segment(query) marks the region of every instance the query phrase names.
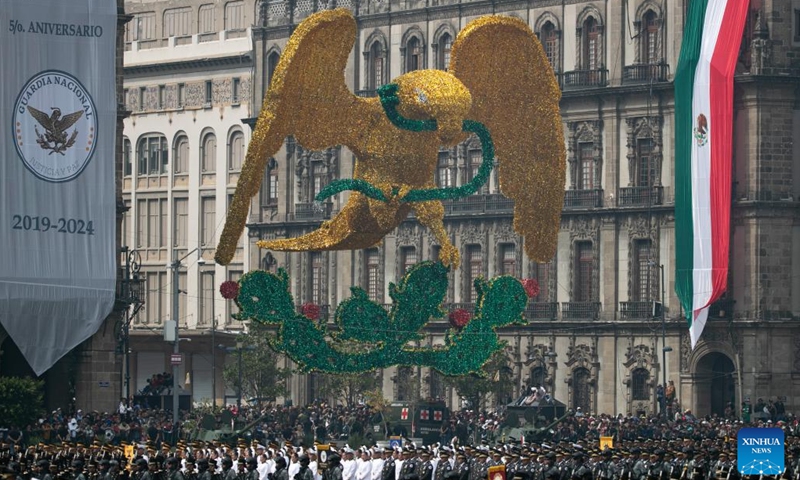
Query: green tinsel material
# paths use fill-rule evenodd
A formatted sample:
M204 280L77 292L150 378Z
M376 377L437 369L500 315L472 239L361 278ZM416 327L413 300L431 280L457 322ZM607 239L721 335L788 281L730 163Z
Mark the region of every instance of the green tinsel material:
M281 268L276 275L261 270L249 272L240 279L240 291L236 300L241 312L235 317L241 320L249 319L278 326L277 334L272 343L273 348L288 355L304 371L318 371L332 373L358 373L396 365L429 366L446 375L461 375L478 372L493 353L504 346L494 329L513 324L525 324L523 313L529 299L521 282L512 276L500 276L488 281L480 278L475 281L478 299L472 320L461 330L450 329L445 336L445 345L423 348L409 347L409 343L423 338L421 331L428 321L445 317L441 305L446 293L448 269L440 263L423 262L412 267L398 285L390 284L391 310L387 312L381 305L371 301L360 287L351 287L352 296L340 304L335 313L335 330L331 331L296 312L286 272Z
M418 189L409 191L400 201L404 203L439 200L453 200L475 194L488 180L494 164L494 145L488 130L482 123L470 120L464 120L462 127L463 132L475 133L481 142L482 150L482 162L477 174L470 182L459 187L427 189ZM387 116L392 123L399 128L415 132L428 131L435 131L437 127L435 120L414 120L403 117L395 110L400 101L396 94L398 88L397 84L387 84L378 89L381 103ZM315 198L316 202L321 202L329 197L344 191L357 191L372 199L387 202L388 200L382 191L368 182L357 179L340 179L332 182L320 191Z

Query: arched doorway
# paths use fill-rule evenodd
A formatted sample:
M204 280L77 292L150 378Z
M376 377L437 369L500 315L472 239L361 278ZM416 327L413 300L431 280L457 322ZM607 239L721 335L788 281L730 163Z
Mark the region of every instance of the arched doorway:
M720 416L724 415L725 408L728 403L736 405L736 389L735 368L733 361L725 354L718 352L711 352L702 357L697 363L695 379L696 399L696 415L716 414Z

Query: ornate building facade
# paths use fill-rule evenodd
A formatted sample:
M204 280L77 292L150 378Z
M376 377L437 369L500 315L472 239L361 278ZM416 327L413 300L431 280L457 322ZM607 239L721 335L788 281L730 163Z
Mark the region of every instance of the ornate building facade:
M162 338L165 321L171 318L175 300L178 304L179 337L183 357L177 382L198 402L220 401L236 392L226 391L221 375L227 354L219 346L229 345L244 325L231 319L233 305L222 300L216 287L225 280L236 280L249 269L249 246L243 240L232 263L225 268L214 264L213 255L239 175L251 130L241 121L252 116L252 26L255 21L254 1L207 2L198 0L177 2L168 1L126 2L126 12L130 17L125 32L123 104L130 115L125 119L123 143L122 192L125 211L122 222L121 243L133 252L139 276L146 281L145 304L131 322L127 374L131 395L144 388L152 375L172 371L171 360L172 345ZM164 266L181 259L176 297L173 272Z
M561 104L568 155L563 216L555 259L543 264L531 262L522 253L521 240L512 230L512 202L501 195L494 175L480 194L455 202L445 202L446 228L462 255L461 267L451 273L446 306L471 309L476 298L473 279L505 274L537 279L541 290L525 312L530 324L504 330L507 362L513 373L508 397L516 397L529 385L541 383L557 398L584 411L616 413L654 412L656 387L666 379L675 382L681 407L699 414L722 413L727 403L785 396L789 412L800 405L800 336L796 328L800 307L800 203L800 152L791 142L800 132L797 79L800 66L800 6L774 0L752 0L740 55L735 86L734 187L730 277L727 297L714 304L701 343L691 351L687 328L674 293L674 118L673 83L688 0L667 1L495 0L263 0L255 6L252 103L258 107L293 27L317 9L349 7L357 18L358 33L345 74L348 86L359 96L374 96L376 88L405 72L425 68L447 69L453 40L469 20L485 14L513 15L528 23L540 39L564 94ZM296 303L313 302L331 314L353 285L361 286L375 302L388 303L387 287L415 262L437 258L439 246L431 233L410 217L377 247L360 251L287 253L260 251L254 241L298 236L311 231L343 207L347 196L335 196L320 213L313 205L313 196L331 180L352 177L354 156L343 147L311 152L290 138L270 161L249 219L247 260L252 268L287 268ZM427 369L387 368L383 373L384 395L392 400L404 400L409 384L425 397L443 398L457 407L458 396L444 388L440 377ZM481 160L480 143L472 139L454 148L440 150L435 181L441 187L463 185L475 175ZM315 375L296 375L291 381L292 401L302 404L318 397ZM434 321L427 330L427 344L440 344L447 324Z

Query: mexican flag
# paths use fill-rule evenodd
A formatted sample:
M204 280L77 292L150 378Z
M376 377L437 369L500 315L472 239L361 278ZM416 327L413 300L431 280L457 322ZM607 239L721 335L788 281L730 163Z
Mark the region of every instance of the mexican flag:
M709 305L719 298L726 289L729 263L733 102L733 78L749 2L745 0L692 0L689 5L680 56L675 77L675 181L676 291L689 323L692 349L698 342L707 319Z

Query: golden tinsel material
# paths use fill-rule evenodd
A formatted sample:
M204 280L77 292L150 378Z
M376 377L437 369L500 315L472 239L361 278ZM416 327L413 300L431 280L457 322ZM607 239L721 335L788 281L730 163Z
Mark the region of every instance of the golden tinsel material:
M470 22L459 34L452 47L450 71L463 82L472 94L474 103L468 119L482 122L491 133L499 163L499 181L501 193L514 201L514 230L524 237L525 252L532 260L544 262L550 260L555 254L564 194L566 171L566 150L559 107L560 91L551 67L539 41L524 22L513 17L485 16Z
M450 72L427 70L410 72L396 79L400 104L397 109L403 117L420 120L434 118L439 128L433 132L413 132L396 128L386 116L377 98L365 99L353 95L345 86L344 71L356 34L356 22L346 8L316 13L297 26L278 65L253 135L216 256L217 263L227 264L234 254L238 238L244 227L252 196L258 193L266 160L277 152L284 138L293 134L304 148L316 150L344 144L357 156L353 178L365 180L381 189L390 201L384 203L354 192L341 212L314 232L297 238L257 242L258 247L282 251L308 251L362 249L375 245L413 210L421 223L431 229L441 247L440 260L446 265L458 266L459 255L443 227L444 208L439 200L407 204L399 201L409 190L433 187L439 145L453 146L466 138L461 129L465 118L485 123L493 137L499 162L501 191L515 202L515 230L526 237L527 255L536 260L546 261L554 254L562 204L565 173L565 151L558 105L560 94L554 76L538 40L523 22L509 17L483 17L470 23L459 35L453 47Z

